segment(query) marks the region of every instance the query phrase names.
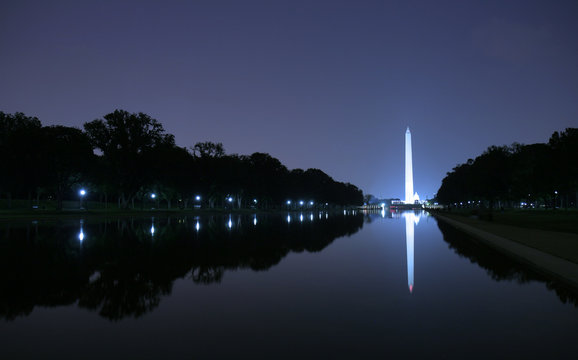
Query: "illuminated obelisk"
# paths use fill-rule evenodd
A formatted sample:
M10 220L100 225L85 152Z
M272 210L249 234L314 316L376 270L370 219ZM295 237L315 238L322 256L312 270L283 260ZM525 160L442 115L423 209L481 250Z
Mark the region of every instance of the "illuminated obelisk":
M414 280L414 232L415 214L412 212L406 212L403 214L405 218L406 232L406 246L407 262L407 266L408 286L411 294L413 290Z
M414 204L413 180L412 157L411 132L410 132L409 126L406 131L405 138L405 204Z

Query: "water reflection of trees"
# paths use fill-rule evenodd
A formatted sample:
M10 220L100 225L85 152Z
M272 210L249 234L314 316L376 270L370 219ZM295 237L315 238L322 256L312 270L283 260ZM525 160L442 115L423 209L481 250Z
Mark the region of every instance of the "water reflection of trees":
M438 226L443 235L444 240L448 243L450 249L454 250L459 256L467 258L473 263L484 269L493 280L498 281L514 281L521 284L533 281L543 282L549 290L554 291L563 303L571 303L578 308L578 291L567 286L557 281L546 277L524 264L515 261L511 258L489 247L474 240L474 239L450 225L442 221L438 221Z
M331 216L321 219L287 222L285 217L273 216L260 217L258 226L253 225L253 216L235 215L231 218L232 227L226 225L229 217L216 215L200 219L186 218L142 219L116 219L95 223L83 222L83 240L79 241L79 228L77 224L64 223L41 226L34 224L22 226L0 225L0 317L9 320L30 314L36 306L52 307L77 303L79 307L91 310L110 320L117 320L127 317L137 317L158 307L162 297L171 293L174 280L187 277L197 284L214 284L222 281L227 271L242 269L265 271L279 263L290 252L319 252L337 238L357 232L363 225L363 216ZM200 221L199 231L195 227L196 221Z

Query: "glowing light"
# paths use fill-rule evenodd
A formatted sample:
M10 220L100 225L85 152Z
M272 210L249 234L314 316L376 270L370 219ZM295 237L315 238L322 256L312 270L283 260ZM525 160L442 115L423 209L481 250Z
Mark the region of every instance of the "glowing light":
M410 293L414 292L413 291L414 283L414 224L417 225L416 216L413 212L407 212L402 215L405 217L406 233L406 247L407 265L407 269L408 285Z
M232 227L232 221L229 217L229 220L227 224L228 228L231 229Z
M310 216L310 221L314 221L313 220L314 217L312 213Z
M85 196L86 194L86 193L85 189L81 189L79 192L79 193L81 196Z
M257 217L255 216L253 220L253 223L255 227L257 224Z
M200 195L196 195L195 198L196 201L200 201L201 200L201 196Z
M253 199L253 203L256 204L257 204L258 200L257 202L257 199Z
M408 127L405 134L405 204L413 204L414 202L413 193L414 195L413 186L413 177L412 156L412 152L411 133L409 127Z
M382 208L381 213L382 218L385 218L385 210L383 209Z
M196 231L198 232L200 229L200 224L197 220L195 227Z
M150 231L151 235L154 235L155 231L155 229L154 225L152 225Z
M304 221L303 220L303 214L300 214L300 222Z
M81 243L84 240L85 236L83 232L83 221L81 218L80 223L80 231L78 235L78 238Z
M154 193L152 193L151 196L152 199L155 199L156 198L156 194Z
M287 217L287 223L290 223L291 221L291 217L289 214Z
M228 199L228 202L233 202L233 198L232 197L228 197L227 201Z
M315 202L311 201L310 200L309 205L313 205L314 203Z
M304 203L305 202L301 200L300 202L299 200L299 205L301 205L301 207Z
M326 219L328 219L328 213L326 213L325 216Z
M286 203L288 205L292 204L291 203L291 200L287 200Z

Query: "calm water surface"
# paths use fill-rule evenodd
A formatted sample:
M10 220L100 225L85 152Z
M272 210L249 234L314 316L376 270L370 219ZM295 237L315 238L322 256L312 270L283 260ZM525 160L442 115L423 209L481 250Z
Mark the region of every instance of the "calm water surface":
M145 218L0 224L0 359L25 358L213 358L460 358L573 358L578 352L578 307L575 293L478 244L460 232L421 213L387 213L365 214L348 212L335 214L317 213L270 215L224 215L199 217Z

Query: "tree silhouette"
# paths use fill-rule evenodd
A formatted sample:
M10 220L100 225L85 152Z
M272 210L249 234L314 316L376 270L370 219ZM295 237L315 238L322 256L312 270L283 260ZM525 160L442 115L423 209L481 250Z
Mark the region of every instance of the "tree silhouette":
M60 126L51 126L42 128L42 154L43 185L51 190L56 195L57 205L57 209L62 209L62 205L63 195L71 189L74 184L80 183L82 179L87 179L86 175L94 159L93 151L88 138L81 130L75 128Z
M11 202L13 195L20 196L27 196L31 203L32 195L36 190L40 184L42 173L40 168L41 162L41 122L35 117L28 117L22 113L8 114L0 112L0 159L2 159L2 170L0 173L0 191L7 194L8 202L8 207L11 208Z
M129 113L123 110L117 110L104 116L104 120L98 119L84 124L84 128L94 147L102 152L105 160L109 165L115 176L110 180L115 182L115 186L118 190L121 206L125 209L141 187L149 182L152 176L151 170L152 153L159 148L165 146L174 146L174 136L165 133L163 127L158 121L143 113Z
M570 128L561 133L555 132L551 137L548 144L537 144L523 145L515 143L511 146L491 146L481 155L455 167L443 180L435 198L441 203L450 204L466 203L472 200L476 203L483 200L491 209L497 201L504 205L520 204L520 202L539 202L543 205L553 206L555 198L560 196L560 202L566 206L576 206L578 187L578 163L575 159L578 152L578 129Z

